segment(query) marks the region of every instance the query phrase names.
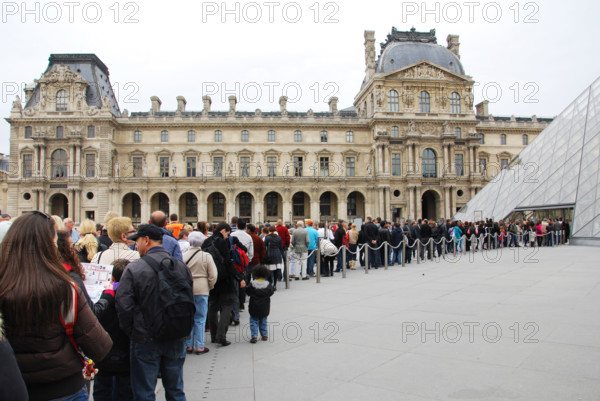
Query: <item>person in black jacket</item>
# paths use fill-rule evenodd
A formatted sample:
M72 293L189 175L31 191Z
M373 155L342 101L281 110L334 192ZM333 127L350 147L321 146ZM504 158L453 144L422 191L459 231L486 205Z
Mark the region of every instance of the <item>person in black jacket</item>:
M337 224L337 228L334 235L334 244L339 251L337 255L337 267L335 272L341 272L343 267L343 252L341 249L343 245L344 237L346 236L346 232L343 226L344 221L340 219Z
M382 246L379 250L381 264L385 264L386 257L389 265L391 264L390 260L390 256L392 248L389 246L391 243L391 236L389 228L390 223L384 220L380 221L379 235L378 246ZM388 250L386 255L385 245L384 244L386 241L388 244Z
M393 265L394 263L401 264L402 250L401 242L404 234L399 222L394 222L394 227L391 233L391 245L395 248L392 248L391 253L391 257L390 264Z
M223 266L217 266L219 277L217 282L211 291L209 296L208 319L212 343L218 343L223 346L227 346L231 344L226 338L227 332L233 309L233 304L236 298L236 291L237 285L245 289L245 283L243 275L234 267L230 252L230 243L228 239L232 229L229 224L223 222L218 224L212 236L206 239L202 245L202 249L208 249L213 243L221 255L223 260Z
M112 262L113 268L111 282L98 301L93 307L94 313L103 327L109 334L113 342L113 346L107 356L96 364L99 371L95 378L93 389L93 397L95 401L113 400L113 394L116 400L133 400L133 395L130 382L130 354L129 338L120 328L115 303L115 297L122 274L130 261L126 259L118 259Z
M366 217L366 224L362 226L361 231L363 231L366 238L366 243L369 247L368 254L369 264L368 268L372 267L376 269L380 266L379 259L379 254L376 250L370 248L376 248L379 237L378 229L376 225L371 221L371 217Z
M250 297L249 306L251 337L250 343L256 343L259 330L263 341L268 341L268 327L267 318L270 312L270 298L274 292L273 286L266 280L270 275L269 269L263 265L259 265L253 269L253 273L254 278L246 288L246 294Z
M420 227L421 241L421 259L423 259L425 250L427 250L428 259L432 260L431 244L429 242L433 235L433 232L431 228L427 219L424 219Z

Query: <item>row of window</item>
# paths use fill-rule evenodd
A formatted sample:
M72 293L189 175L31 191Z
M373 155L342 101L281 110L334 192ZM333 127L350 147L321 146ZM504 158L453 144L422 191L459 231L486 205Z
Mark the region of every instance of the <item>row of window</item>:
M388 112L399 112L400 110L399 94L396 90L392 90L388 91ZM425 91L421 91L419 95L419 107L421 113L430 113L430 96L429 92ZM450 110L451 114L461 114L461 107L460 103L461 97L457 92L452 92L450 96Z
M500 137L500 145L506 145L507 143L507 138L506 134L501 134ZM522 144L523 146L527 146L529 141L528 140L528 135L523 133L522 138ZM479 143L481 144L485 144L485 138L484 134L479 134ZM461 137L457 135L457 139Z
M53 152L51 158L51 178L68 178L67 152L61 148ZM425 149L422 158L422 173L424 178L437 178L437 157L433 149ZM85 154L85 177L96 177L96 154ZM32 177L33 169L33 154L23 154L23 178ZM223 177L224 160L222 156L213 157L213 171L208 173L217 177ZM330 176L330 157L319 157L318 174L323 177ZM197 177L197 157L186 157L186 177ZM394 177L402 174L400 153L392 153L391 162L391 172ZM160 177L169 177L170 171L170 157L159 157L159 169ZM304 175L303 156L295 156L293 164L293 175L300 178ZM267 156L267 175L274 178L277 174L277 156ZM240 158L240 177L250 177L250 157L244 156ZM349 177L355 177L356 157L346 157L345 174ZM133 157L133 177L142 177L143 163L143 157ZM456 175L464 176L464 156L456 153L455 158ZM478 161L483 172L486 168L486 158L482 158ZM500 167L504 169L508 167L508 159L502 158ZM289 172L286 166L285 176Z
M223 132L217 129L214 133L214 142L223 142ZM270 129L267 133L267 142L276 142L276 132ZM138 130L135 130L133 139L135 143L142 143L142 132ZM193 130L189 130L187 138L188 142L196 142L196 132ZM346 131L346 143L354 143L354 135L353 131ZM249 142L249 132L246 130L241 130L241 142ZM320 142L324 143L328 142L328 132L324 130L320 132ZM161 132L161 142L169 142L169 133L166 129ZM302 142L302 131L296 130L294 133L294 142Z
M87 127L87 137L88 139L92 139L96 137L96 127L92 125L91 125ZM64 138L64 127L62 126L57 126L55 131L57 140L58 139L60 139ZM32 138L33 130L31 126L26 126L25 129L25 138L28 139Z

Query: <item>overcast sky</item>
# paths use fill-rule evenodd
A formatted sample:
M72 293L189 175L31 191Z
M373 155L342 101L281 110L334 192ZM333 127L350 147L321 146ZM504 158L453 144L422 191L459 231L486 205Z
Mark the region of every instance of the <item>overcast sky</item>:
M438 43L445 46L447 34L459 34L461 59L465 70L478 84L475 88L475 103L488 98L491 114L499 115L554 117L600 74L597 19L600 14L600 2L592 0L550 1L473 1L409 2L372 0L368 1L230 1L226 2L158 1L59 1L55 2L1 1L0 45L2 57L0 68L1 91L0 114L8 118L17 90L23 99L22 86L42 76L51 53L94 53L107 65L121 110L146 111L151 108L150 97L156 94L162 101L162 110L176 110L176 96L183 95L187 101L187 110L202 110L202 94L211 94L213 101L212 110L228 110L227 96L237 94L239 111L279 110L278 98L283 94L289 97L289 111L326 111L328 98L333 95L339 97L339 109L351 106L364 77L364 30L375 30L377 51L394 25L399 31L415 27L419 32L436 28ZM3 118L0 124L0 152L9 153L9 125Z

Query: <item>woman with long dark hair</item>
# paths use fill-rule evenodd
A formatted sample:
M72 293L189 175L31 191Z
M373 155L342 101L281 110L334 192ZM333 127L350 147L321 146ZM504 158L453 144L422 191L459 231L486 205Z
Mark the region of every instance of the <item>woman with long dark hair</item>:
M17 361L27 387L30 401L59 399L72 400L88 400L88 393L82 373L83 363L69 339L60 318L68 314L76 299L76 315L73 334L75 342L87 356L95 360L100 360L106 356L112 345L110 338L98 322L79 289L73 298L74 283L63 266L56 245L57 238L53 220L43 212L28 212L16 219L0 246L0 309L3 315L6 335L15 353Z
M66 230L57 230L57 247L64 267L69 274L72 280L76 283L78 288L80 288L90 308L93 308L93 304L85 287L84 282L86 278L85 273L78 256L73 248L73 241L70 232Z

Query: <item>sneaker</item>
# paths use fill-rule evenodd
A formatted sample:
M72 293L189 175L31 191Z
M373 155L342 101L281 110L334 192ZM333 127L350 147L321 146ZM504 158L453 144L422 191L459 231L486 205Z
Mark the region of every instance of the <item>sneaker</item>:
M268 341L268 336L264 335L262 337L262 341Z
M253 344L257 343L257 338L255 337L253 337L249 342Z
M306 276L301 279L303 280L309 280L309 278L310 277Z

